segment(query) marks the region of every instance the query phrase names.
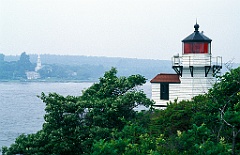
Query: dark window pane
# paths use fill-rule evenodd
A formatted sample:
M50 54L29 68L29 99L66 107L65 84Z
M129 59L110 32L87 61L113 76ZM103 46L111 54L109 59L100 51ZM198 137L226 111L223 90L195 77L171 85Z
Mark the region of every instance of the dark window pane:
M169 100L169 83L161 83L160 85L161 89L160 87L161 90L160 95L160 99L165 100Z

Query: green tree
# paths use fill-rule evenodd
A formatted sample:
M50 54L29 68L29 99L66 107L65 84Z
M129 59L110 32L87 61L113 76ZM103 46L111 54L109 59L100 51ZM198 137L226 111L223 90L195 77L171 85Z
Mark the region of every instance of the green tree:
M94 143L92 150L93 150L92 155L101 155L114 154L118 155L121 154L130 155L134 154L143 155L149 154L151 151L152 155L155 149L156 151L156 139L148 134L146 128L136 122L134 123L129 121L121 131L114 131L111 135L111 139L102 139Z
M102 78L100 78L100 82L93 84L90 88L83 92L81 99L85 101L87 105L88 109L88 114L85 116L88 121L89 125L101 127L114 128L122 129L124 125L126 120L130 120L135 118L137 112L133 109L141 105L148 107L154 103L149 99L147 98L145 93L136 86L140 86L146 82L146 80L143 76L139 75L134 75L127 77L129 78L123 77L117 77L117 71L114 67L110 71L106 72Z
M203 154L212 155L219 154L223 155L227 155L230 153L229 150L229 145L225 144L225 141L223 140L219 141L221 142L217 142L213 139L215 139L211 131L207 128L205 124L203 124L200 126L193 124L193 128L183 132L178 131L178 135L175 139L175 140L177 144L179 153L177 154L195 154L199 155Z
M215 84L213 88L209 91L208 95L212 102L213 103L218 106L219 112L219 118L221 121L221 125L219 129L219 133L218 135L224 136L226 138L231 137L232 141L232 155L236 154L236 151L240 149L240 145L238 144L237 146L237 141L239 141L240 139L239 135L240 131L240 78L240 67L238 67L238 68L230 70L230 72L228 72L224 75L219 77L219 78L221 82ZM239 150L237 153L240 153Z
M16 76L19 77L26 78L26 76L25 72L28 71L33 71L34 69L34 67L30 61L29 55L26 54L26 52L23 52L20 57L20 58L17 62L16 72Z
M82 96L75 97L73 96L67 96L65 97L55 93L46 94L42 93L40 97L46 105L45 109L46 113L44 117L45 121L42 130L35 134L27 135L22 135L16 139L16 142L9 147L3 149L5 155L21 153L22 154L54 154L63 155L67 154L71 155L84 154L88 154L91 152L94 142L103 139L110 139L113 132L122 130L128 121L136 119L138 113L133 109L139 105L150 106L154 103L147 98L143 91L139 90L138 86L144 84L146 80L145 78L139 75L133 75L129 77L116 77L117 70L113 67L110 71L106 72L99 82L94 84L83 92Z
M26 70L30 70L31 66L30 58L29 55L26 54L26 52L23 52L20 56L20 58L18 62L19 65Z

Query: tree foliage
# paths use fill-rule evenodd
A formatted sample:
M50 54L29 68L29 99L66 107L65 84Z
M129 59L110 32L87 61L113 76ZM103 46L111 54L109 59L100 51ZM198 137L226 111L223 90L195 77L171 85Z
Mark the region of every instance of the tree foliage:
M26 71L32 71L34 70L34 66L30 61L29 55L27 55L24 51L21 55L19 60L17 61L12 61L10 62L4 61L4 57L6 57L2 54L0 54L0 79L9 80L22 79L26 79Z
M5 147L2 149L3 155L15 154L19 153L24 154L69 154L75 155L79 154L96 155L117 155L121 154L128 155L136 154L141 155L173 155L177 154L182 155L194 154L199 155L205 154L210 155L220 154L225 155L231 154L235 155L240 153L240 125L240 71L240 67L220 77L219 80L207 94L197 96L190 100L178 102L176 101L168 103L167 108L163 110L151 109L147 111L138 112L133 109L139 105L152 106L153 102L137 87L141 85L147 80L139 75L134 75L127 77L118 77L116 69L114 68L107 72L100 78L98 83L94 83L92 86L85 90L81 96L69 96L65 97L55 93L51 93L47 95L43 93L40 97L46 104L46 109L45 122L42 129L35 134L25 135L19 136L14 143L9 148Z
M17 138L15 143L8 148L4 148L4 154L56 154L60 155L73 154L90 154L94 142L103 139L111 139L113 132L121 131L127 123L128 121L133 120L137 117L137 112L133 109L139 105L143 105L147 107L151 106L153 103L138 87L145 83L146 79L139 75L133 75L129 77L117 77L117 70L113 67L110 71L106 72L104 76L100 78L99 82L94 84L89 88L82 92L82 96L74 97L76 96L67 96L65 97L55 93L51 93L47 95L43 93L39 96L46 105L45 109L46 113L44 117L45 121L41 130L35 134L27 135L22 135Z

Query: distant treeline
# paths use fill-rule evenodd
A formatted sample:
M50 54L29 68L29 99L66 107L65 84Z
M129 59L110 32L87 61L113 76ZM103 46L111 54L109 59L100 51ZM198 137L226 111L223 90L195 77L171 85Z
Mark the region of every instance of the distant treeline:
M21 54L21 56L17 59L19 60L13 61L7 61L5 60L5 56L4 54L0 54L0 79L3 80L17 80L26 79L26 71L30 71L34 70L35 66L35 64L33 64L30 62L29 55L28 56L25 52Z
M67 80L97 80L101 76L108 70L112 67L116 67L118 70L118 74L122 76L128 76L134 74L140 74L144 76L150 80L157 74L161 72L168 73L173 73L171 66L171 61L163 60L138 59L128 58L103 57L83 56L58 55L57 55L44 54L40 55L42 64L42 68L39 72L42 79L49 79L53 78ZM21 56L8 56L4 56L4 62L12 63L19 61ZM29 54L29 61L31 62L31 66L36 66L37 58L37 54ZM27 71L34 71L34 68L30 68L32 69ZM11 79L13 77L7 77Z
M95 81L104 74L104 72L108 70L112 67L118 68L118 74L122 76L128 76L134 74L138 74L142 75L150 81L156 74L161 73L174 73L174 72L171 66L171 60L164 60L142 59L130 58L108 57L85 56L69 55L61 55L41 54L42 69L38 71L41 75L41 79L66 80L86 80ZM25 71L33 71L36 65L38 54L31 54L27 55L25 52L20 55L13 56L0 54L0 79L17 79L22 78L26 79ZM232 63L228 63L226 67L233 68L237 68L240 64ZM222 72L225 73L227 70L223 64ZM24 57L21 59L22 55Z

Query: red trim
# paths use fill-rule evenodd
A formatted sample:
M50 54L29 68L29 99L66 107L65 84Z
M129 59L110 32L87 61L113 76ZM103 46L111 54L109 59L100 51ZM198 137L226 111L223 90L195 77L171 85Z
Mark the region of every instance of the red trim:
M181 83L180 78L179 80L179 75L175 74L169 74L161 73L157 75L149 82L154 83Z

